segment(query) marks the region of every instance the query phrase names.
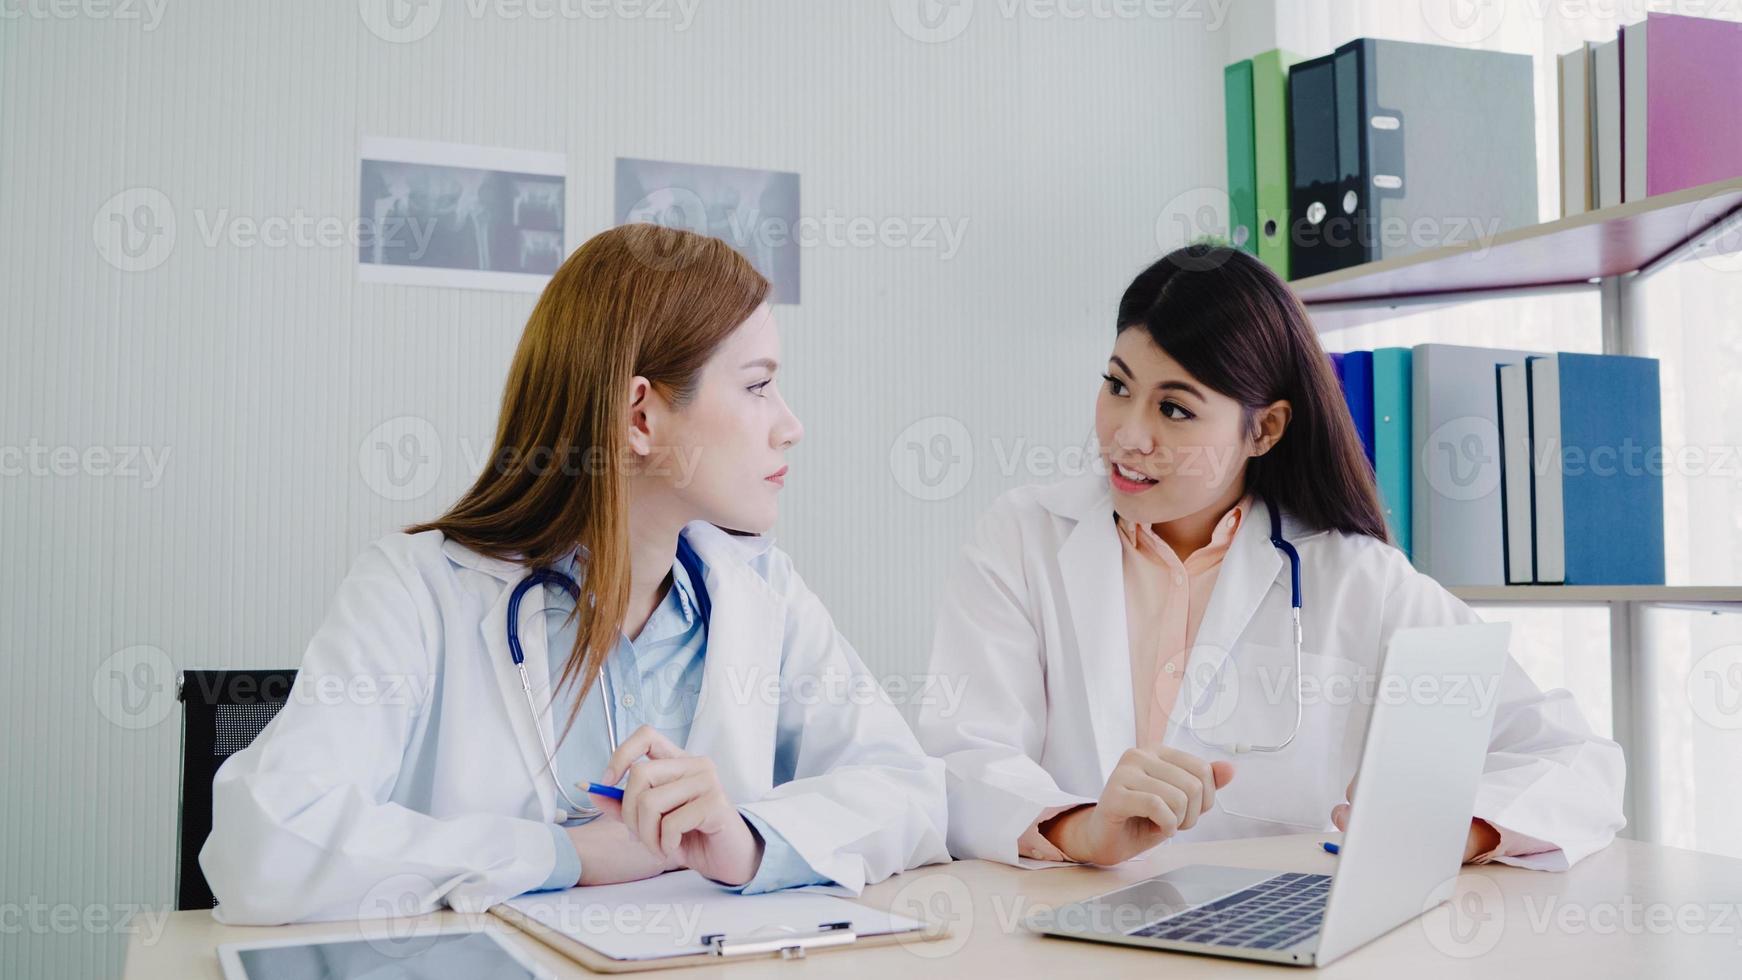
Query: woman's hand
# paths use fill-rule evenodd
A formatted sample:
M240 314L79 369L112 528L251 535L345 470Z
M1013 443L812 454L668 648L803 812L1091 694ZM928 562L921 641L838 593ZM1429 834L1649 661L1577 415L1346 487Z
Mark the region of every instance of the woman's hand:
M1233 764L1219 761L1213 764L1173 748L1161 747L1153 751L1133 747L1124 754L1110 776L1097 804L1063 813L1041 828L1044 835L1071 859L1101 865L1116 864L1156 846L1178 831L1191 829L1214 804L1216 790L1233 779Z
M581 861L582 872L578 885L610 884L645 879L682 866L674 860L670 860L644 846L615 813L606 813L585 824L564 828Z
M1499 832L1490 824L1479 818L1472 818L1461 863L1467 863L1497 847L1500 841ZM1352 778L1346 790L1344 803L1334 806L1331 812L1331 822L1340 831L1346 831L1357 779Z
M600 782L612 786L627 772L628 780L621 803L598 796L594 801L610 815L617 816L643 846L676 867L688 867L715 881L734 886L748 883L759 868L764 844L726 795L710 758L687 754L652 727L643 725L625 740L609 760Z

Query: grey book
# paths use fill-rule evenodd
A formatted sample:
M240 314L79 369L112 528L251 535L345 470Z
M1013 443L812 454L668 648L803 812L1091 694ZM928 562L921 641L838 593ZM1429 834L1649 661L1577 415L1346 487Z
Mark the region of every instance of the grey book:
M1412 492L1412 558L1417 569L1446 585L1504 585L1507 581L1503 496L1503 475L1497 364L1522 363L1534 352L1425 343L1412 352L1412 417L1414 457Z
M1623 112L1620 40L1612 40L1592 46L1591 62L1592 92L1591 103L1595 184L1593 191L1594 204L1600 208L1611 207L1623 203L1624 192L1623 169Z
M1565 579L1564 504L1562 469L1559 372L1557 355L1527 358L1527 378L1531 417L1530 430L1532 460L1533 542L1533 581L1543 584L1562 584Z
M1480 245L1499 232L1538 222L1533 60L1527 55L1387 40L1361 39L1343 45L1330 55L1295 65L1290 74L1291 227L1292 271L1297 278L1450 245Z

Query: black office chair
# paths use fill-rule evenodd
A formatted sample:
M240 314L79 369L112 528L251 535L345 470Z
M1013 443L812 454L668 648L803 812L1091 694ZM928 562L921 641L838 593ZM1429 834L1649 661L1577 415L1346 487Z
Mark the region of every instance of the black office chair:
M176 898L178 910L209 909L217 904L198 864L199 853L210 832L212 817L212 783L218 769L229 756L248 746L287 702L297 673L294 669L275 670L186 670L178 681L177 698L184 704Z

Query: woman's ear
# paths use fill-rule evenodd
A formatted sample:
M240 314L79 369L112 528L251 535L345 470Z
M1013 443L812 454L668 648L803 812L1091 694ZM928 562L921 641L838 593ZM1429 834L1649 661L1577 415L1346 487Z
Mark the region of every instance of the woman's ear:
M631 452L639 458L651 455L654 445L654 405L657 395L653 390L651 384L645 377L637 376L630 381L628 393L629 402L627 444Z
M1258 410L1255 414L1252 457L1262 456L1271 450L1281 438L1292 418L1292 405L1286 400L1278 400Z

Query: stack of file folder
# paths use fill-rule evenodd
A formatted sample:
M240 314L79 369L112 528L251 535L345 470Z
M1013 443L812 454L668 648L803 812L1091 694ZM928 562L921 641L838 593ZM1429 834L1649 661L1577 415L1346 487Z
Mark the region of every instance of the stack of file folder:
M1562 215L1568 216L1742 175L1742 118L1736 111L1736 96L1742 92L1742 24L1673 14L1649 13L1642 22L1623 27L1611 41L1591 42L1558 57L1559 139L1561 153Z
M1287 159L1288 124L1286 106L1289 68L1298 57L1278 48L1226 67L1224 76L1228 172L1231 217L1229 243L1260 258L1285 280L1290 279L1289 252L1286 230L1288 226L1289 182Z
M1649 358L1527 351L1429 344L1331 355L1358 433L1373 464L1389 531L1417 568L1446 585L1554 584L1595 585L1664 583L1661 400L1658 361Z
M1538 221L1532 58L1524 55L1387 40L1355 39L1323 57L1303 61L1279 49L1227 67L1224 77L1232 244L1255 254L1288 280L1443 246L1483 242L1501 231Z

